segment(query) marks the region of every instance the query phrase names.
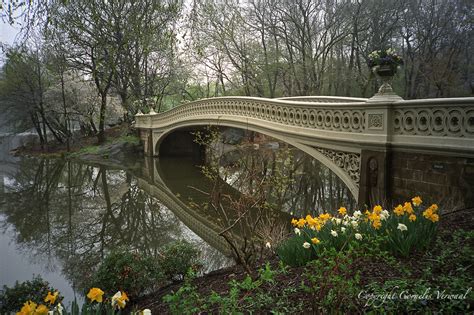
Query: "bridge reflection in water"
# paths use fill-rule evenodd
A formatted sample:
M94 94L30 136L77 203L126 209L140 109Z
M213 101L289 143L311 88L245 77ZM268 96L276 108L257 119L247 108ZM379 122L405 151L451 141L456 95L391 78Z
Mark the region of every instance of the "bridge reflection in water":
M197 204L207 201L207 196L190 187L196 187L205 192L211 184L201 173L193 160L161 157L144 159L138 158L130 159L118 168L109 166L79 163L65 160L27 159L16 161L11 173L5 175L4 186L0 194L0 205L2 244L9 244L9 251L16 251L15 261L5 267L3 261L0 283L10 285L16 280L30 280L33 273L46 275L52 273L62 274L73 287L79 291L90 282L91 272L112 249L123 246L151 256L156 255L162 246L173 240L185 238L200 246L204 252L203 256L207 271L230 264L230 260L226 256L229 252L227 245L219 234L225 225L216 214L209 210L189 206L190 199ZM294 152L294 163L288 167L288 172L295 174L282 207L287 211L295 211L298 216L317 209L332 209L342 204L354 205L355 201L346 186L325 167L314 167L316 162L305 154ZM278 213L283 224L288 223L289 213ZM237 240L240 233L237 229L233 235ZM38 270L38 261L42 267Z

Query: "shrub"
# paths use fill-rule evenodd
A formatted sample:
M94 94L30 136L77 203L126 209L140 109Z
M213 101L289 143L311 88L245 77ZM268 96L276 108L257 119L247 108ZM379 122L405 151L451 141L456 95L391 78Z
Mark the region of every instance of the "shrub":
M161 271L166 278L170 280L183 279L191 267L194 271L200 268L199 251L191 244L183 240L172 243L166 246L161 252L158 262Z
M108 294L114 294L118 289L126 292L131 296L136 297L144 294L152 290L163 281L164 277L156 261L152 258L143 256L137 253L133 253L123 249L120 249L109 254L100 265L93 277L93 286L102 288Z
M20 283L16 282L14 286L10 288L4 285L0 293L0 314L7 314L13 312L15 312L22 307L25 301L31 301L39 305L45 303L44 299L48 292L56 291L49 285L47 281L43 280L40 276L36 276L31 281L27 281ZM62 300L60 296L56 301Z

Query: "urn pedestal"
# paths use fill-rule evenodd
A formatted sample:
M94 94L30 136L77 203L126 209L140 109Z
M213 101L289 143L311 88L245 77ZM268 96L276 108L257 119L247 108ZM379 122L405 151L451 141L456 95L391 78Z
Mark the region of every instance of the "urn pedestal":
M395 101L402 100L402 98L395 93L392 88L391 83L396 72L396 69L391 66L387 65L383 65L381 66L377 66L372 69L374 73L382 83L378 91L369 101L374 101L387 100L387 99Z

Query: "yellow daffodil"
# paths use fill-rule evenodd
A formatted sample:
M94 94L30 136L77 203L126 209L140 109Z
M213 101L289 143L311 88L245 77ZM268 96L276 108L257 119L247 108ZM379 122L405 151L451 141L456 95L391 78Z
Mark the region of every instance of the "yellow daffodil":
M306 221L309 226L311 227L316 225L320 223L319 222L317 218L313 218L311 215L307 215L306 217Z
M104 291L103 291L99 288L91 288L87 296L91 301L91 302L95 301L99 303L100 303L103 301L103 297Z
M375 221L376 220L380 220L380 216L375 212L371 212L373 213L370 213L369 217L368 217L371 222Z
M330 219L331 217L332 216L328 213L324 213L319 215L319 219L320 219L324 222Z
M393 209L395 210L393 210L396 215L398 216L402 216L404 214L404 210L405 211L403 206L399 204L398 206Z
M306 220L302 218L300 219L299 219L296 225L298 226L296 227L303 228L305 226L306 222Z
M416 197L412 198L412 201L413 205L418 206L422 203L422 199L418 196L414 196Z
M298 219L297 221L294 217L291 221L291 224L294 226L296 226L298 222Z
M374 220L372 224L375 229L379 229L381 226L381 221L379 220Z
M438 222L439 220L439 215L437 214L432 214L429 219L433 222Z
M348 210L344 207L340 207L338 211L340 215L344 216L345 214L346 216L347 211Z
M429 208L428 208L423 212L423 216L428 219L433 215L433 212L430 206Z
M24 304L20 311L15 314L17 315L29 315L34 314L35 310L36 310L37 304L33 302L31 300L29 301L24 303Z
M47 296L45 297L44 302L46 302L50 304L51 305L55 303L57 299L59 292L57 291L53 292L55 293L48 292Z
M438 208L438 205L437 204L433 204L429 207L431 208L433 212L437 212Z
M34 314L37 315L47 315L49 312L49 308L46 306L42 304L40 305L36 308L36 309Z
M405 202L403 208L403 209L407 214L411 214L413 213L413 209L411 203L409 202Z
M373 212L374 212L378 214L379 214L381 213L383 209L380 205L376 205L375 207L374 205Z
M320 242L320 240L319 239L315 237L316 238L312 238L311 241L313 244L319 244Z
M413 222L416 221L417 218L415 214L411 214L409 217L409 221Z

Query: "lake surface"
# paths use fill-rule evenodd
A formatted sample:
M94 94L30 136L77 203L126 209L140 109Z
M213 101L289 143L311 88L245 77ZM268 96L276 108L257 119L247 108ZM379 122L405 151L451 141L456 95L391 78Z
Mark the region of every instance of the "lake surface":
M214 182L202 174L202 170L191 158L155 158L131 157L119 165L101 165L55 159L23 158L13 157L7 153L12 147L10 140L3 137L0 147L0 285L12 285L17 281L29 280L35 275L39 275L64 294L66 305L76 297L82 297L82 287L87 287L87 280L94 269L111 250L118 247L127 247L151 256L157 255L161 247L175 240L185 239L201 249L205 272L228 266L233 263L224 239L218 235L229 223L211 207L204 206L209 200L209 194ZM340 180L325 167L305 154L290 148L281 148L278 144L250 146L242 150L228 150L221 161L220 175L226 191L234 195L251 194L255 186L242 165L254 165L246 171L270 178L277 176L285 179L277 190L272 186L269 193L279 207L275 217L282 222L288 222L289 214L299 215L337 208L342 205L352 208L355 203L348 190ZM244 233L244 227L232 233Z

